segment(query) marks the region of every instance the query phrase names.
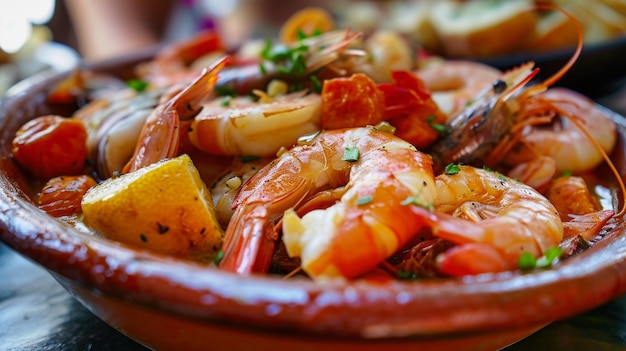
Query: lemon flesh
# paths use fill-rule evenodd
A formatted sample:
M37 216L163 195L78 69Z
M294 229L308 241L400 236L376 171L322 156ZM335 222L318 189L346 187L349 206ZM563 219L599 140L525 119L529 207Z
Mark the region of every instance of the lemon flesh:
M217 221L210 193L188 155L182 155L175 158L162 161L116 178L111 178L92 188L85 195L81 203L84 216L84 223L99 233L114 240L166 254L205 261L212 260L220 249L223 239L223 231Z

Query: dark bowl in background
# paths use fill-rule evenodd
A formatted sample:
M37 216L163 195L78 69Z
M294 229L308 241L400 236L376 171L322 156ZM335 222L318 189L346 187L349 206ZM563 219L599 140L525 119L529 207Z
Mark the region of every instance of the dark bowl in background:
M626 35L607 42L584 45L580 56L572 68L554 85L570 88L594 99L611 93L623 87L626 82ZM571 48L542 53L520 53L488 58L469 58L504 70L513 68L525 62L533 61L540 70L536 80L540 81L550 77L564 66L574 53L575 48Z

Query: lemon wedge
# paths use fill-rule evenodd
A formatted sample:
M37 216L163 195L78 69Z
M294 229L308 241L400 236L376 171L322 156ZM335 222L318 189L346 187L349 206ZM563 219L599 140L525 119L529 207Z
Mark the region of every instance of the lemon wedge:
M83 198L81 204L84 216L84 223L99 233L111 239L166 254L204 261L212 260L219 251L223 240L223 231L218 223L210 193L188 155L182 155L175 158L168 159L118 177L109 179L90 189Z

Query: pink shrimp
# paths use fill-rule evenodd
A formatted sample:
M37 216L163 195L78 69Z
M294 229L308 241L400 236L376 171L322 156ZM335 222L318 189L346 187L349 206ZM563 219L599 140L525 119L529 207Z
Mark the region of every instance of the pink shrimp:
M259 171L242 186L234 202L235 212L225 236L223 260L219 263L221 268L245 274L267 271L279 233L275 229L276 223L282 218L283 239L289 255L300 257L303 270L315 279L335 277L354 278L370 271L396 251L427 223L432 213L424 207L409 206L408 203L431 204L435 196L435 187L430 158L417 150L409 143L388 133L366 127L361 128L324 131L303 145L296 146ZM306 203L306 208L325 207L329 204L325 199L329 193L331 198L341 198L329 208L312 210L301 217L293 210Z
M175 96L166 103L157 106L148 117L142 129L133 155L124 168L124 172L131 172L166 158L177 156L180 146L180 121L193 118L198 111L199 102L206 98L212 90L217 80L218 72L228 63L228 57L225 57L209 68L204 70L190 85Z
M458 166L458 172L436 176L437 197L434 203L435 212L440 219L433 225L433 235L459 244L437 257L440 272L451 275L461 275L503 271L517 269L520 256L526 252L538 258L551 248L557 247L563 238L563 226L558 212L549 200L531 187L496 172L467 166Z

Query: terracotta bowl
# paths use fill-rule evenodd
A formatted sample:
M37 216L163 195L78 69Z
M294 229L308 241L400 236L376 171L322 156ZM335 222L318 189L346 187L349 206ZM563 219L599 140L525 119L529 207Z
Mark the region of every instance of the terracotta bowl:
M381 283L352 282L316 283L302 279L284 280L276 277L256 276L245 277L140 250L105 239L84 234L37 209L27 179L11 158L10 145L16 129L28 120L42 114L60 112L45 101L46 92L65 75L60 74L33 81L14 90L13 95L5 99L0 112L0 239L17 252L46 268L72 295L97 316L124 334L148 347L161 350L210 350L285 349L309 350L357 348L361 350L435 349L440 350L492 350L504 347L529 335L550 322L588 310L626 292L626 227L619 223L598 243L583 253L563 261L554 269L525 274L511 273L480 276L472 279ZM137 59L106 62L95 67L127 78ZM625 169L624 140L626 129L623 118L615 115L620 134L619 146L613 157L623 174Z

